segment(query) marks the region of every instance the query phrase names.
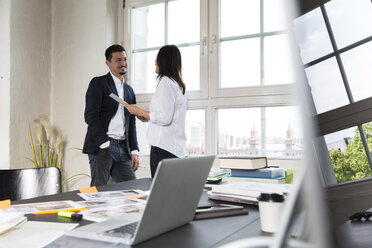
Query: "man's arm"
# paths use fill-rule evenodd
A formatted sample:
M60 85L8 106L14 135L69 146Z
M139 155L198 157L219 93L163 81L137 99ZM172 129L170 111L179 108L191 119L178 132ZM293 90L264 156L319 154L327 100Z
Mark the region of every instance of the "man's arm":
M136 117L128 112L129 116L128 135L129 143L131 154L131 164L134 171L137 170L139 162L138 159L138 151L139 151L137 138L136 125ZM136 100L135 95L133 90L130 86L126 86L128 87L128 95L130 99L126 99L130 102L134 104L136 103Z
M138 145L136 127L136 116L131 114L130 113L129 120L129 134L128 132L129 137L130 151L137 150L139 150ZM136 102L136 99L133 91L130 87L129 89L133 95L133 104L137 103Z
M88 125L88 128L91 134L95 136L98 144L100 145L108 141L108 137L105 131L100 119L100 115L102 104L102 100L104 91L103 87L98 78L93 78L90 83L86 95L86 106L84 115L85 121Z

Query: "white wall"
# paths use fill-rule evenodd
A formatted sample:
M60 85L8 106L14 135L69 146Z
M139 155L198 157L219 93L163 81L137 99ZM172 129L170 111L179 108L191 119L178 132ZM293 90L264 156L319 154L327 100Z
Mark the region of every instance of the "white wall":
M52 125L58 127L64 135L67 142L67 147L64 159L64 172L67 177L80 173L90 174L88 157L79 150L72 148L82 148L87 127L84 121L85 95L89 83L92 78L108 72L105 62L104 51L110 44L118 42L118 26L117 22L119 10L122 6L120 0L66 0L62 1L38 0L0 0L0 27L2 32L0 44L1 60L0 78L1 114L0 128L1 142L0 152L1 162L0 168L20 168L33 167L32 163L26 159L32 157L29 141L27 121L31 121L43 114L49 116ZM66 189L70 190L89 186L90 181L89 177L78 177L78 180L71 180ZM8 146L6 137L11 137Z
M113 44L118 42L118 14L119 16L118 9L123 7L122 6L122 1L112 0L107 0L106 7L107 5L106 24L106 47L108 47Z
M112 6L116 6L117 0L109 0L105 1L99 0L66 0L62 1L53 1L53 51L52 55L53 59L52 80L52 122L60 128L66 136L68 143L64 163L66 175L71 176L80 173L85 173L90 174L89 164L87 155L78 150L70 148L82 148L85 136L87 126L84 121L85 95L88 85L91 79L96 76L102 75L108 72L105 62L104 52L107 47L107 39L112 40L115 35L108 31L109 25L112 21L112 15L115 15L115 10ZM89 186L90 178L82 176L75 180L70 181L67 185L69 189L76 189ZM109 11L106 6L111 6Z
M0 125L0 169L9 169L9 128L10 92L10 28L10 0L0 0L0 64L0 114L1 118Z
M10 8L10 114L10 132L9 159L10 168L18 168L33 167L33 163L25 159L25 157L32 158L29 144L28 119L31 122L41 114L49 115L50 111L50 95L51 71L50 67L51 61L51 4L50 0L30 0L26 1L18 0L12 0Z

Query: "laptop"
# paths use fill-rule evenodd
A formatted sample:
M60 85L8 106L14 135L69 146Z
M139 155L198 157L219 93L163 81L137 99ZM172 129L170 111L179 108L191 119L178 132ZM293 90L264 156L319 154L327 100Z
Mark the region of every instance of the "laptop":
M210 170L216 156L204 156L179 159L165 159L160 162L156 173L152 183L146 206L142 215L134 213L128 214L124 216L115 217L103 222L90 224L73 230L66 235L71 236L131 245L134 245L154 237L188 223L194 218L195 212L202 194Z

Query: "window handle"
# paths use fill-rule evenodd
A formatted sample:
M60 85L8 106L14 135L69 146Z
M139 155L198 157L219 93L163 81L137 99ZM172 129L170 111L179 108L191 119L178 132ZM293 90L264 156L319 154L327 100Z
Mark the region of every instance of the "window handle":
M216 35L215 35L211 37L210 40L210 53L213 53L213 44L216 44Z
M208 37L204 36L202 41L201 50L201 55L204 55L205 53L205 48L207 45L207 38Z

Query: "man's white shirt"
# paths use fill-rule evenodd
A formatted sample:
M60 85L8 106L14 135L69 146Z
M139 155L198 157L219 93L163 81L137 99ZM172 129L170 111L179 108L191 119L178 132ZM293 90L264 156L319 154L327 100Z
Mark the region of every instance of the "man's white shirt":
M123 140L126 138L125 135L125 120L124 109L124 105L120 104L118 104L118 108L115 115L112 118L109 124L108 129L107 135L112 138L115 139L119 140ZM113 79L119 97L123 99L125 102L124 95L124 86L123 88L124 80L123 81L123 82L115 76L110 72L110 73ZM103 149L108 148L110 145L110 141L108 141L100 145L100 148ZM138 155L138 150L134 150L130 153Z

